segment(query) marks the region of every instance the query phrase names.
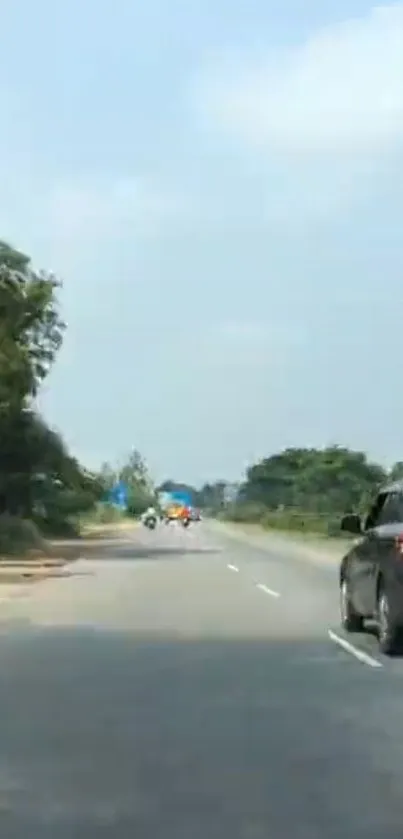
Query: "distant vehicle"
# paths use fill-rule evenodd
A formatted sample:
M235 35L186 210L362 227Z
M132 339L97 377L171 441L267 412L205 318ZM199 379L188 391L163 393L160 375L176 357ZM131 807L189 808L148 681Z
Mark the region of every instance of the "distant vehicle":
M342 531L358 537L351 548L341 561L339 578L341 623L347 632L358 632L363 631L366 619L375 621L380 649L383 653L391 655L401 646L403 631L403 481L399 481L380 490L368 514L363 521L359 515L349 514L344 516L341 523Z
M169 506L166 511L165 516L167 522L172 521L174 521L180 518L182 509L182 506L176 504L172 504L174 505Z
M188 506L183 506L180 512L179 516L179 520L183 527L188 527L192 520L192 508Z
M149 529L154 530L157 525L158 521L158 517L156 512L154 508L150 507L142 516L142 521L145 526Z
M200 511L196 508L192 508L191 513L191 520L197 522L201 520L201 518Z

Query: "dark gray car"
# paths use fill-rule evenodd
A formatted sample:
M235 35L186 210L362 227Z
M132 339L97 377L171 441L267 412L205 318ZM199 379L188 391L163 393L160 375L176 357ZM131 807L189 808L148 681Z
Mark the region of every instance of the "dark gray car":
M349 632L363 631L365 619L376 621L380 647L383 653L392 654L399 648L403 632L403 480L380 490L373 505L363 521L359 515L350 514L343 517L341 525L342 530L358 537L347 554L343 557L340 568L340 607L342 626Z

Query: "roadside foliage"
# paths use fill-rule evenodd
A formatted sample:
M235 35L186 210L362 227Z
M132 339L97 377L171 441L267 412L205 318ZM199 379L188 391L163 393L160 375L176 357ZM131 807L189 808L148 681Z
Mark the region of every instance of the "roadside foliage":
M0 240L0 512L4 537L2 545L2 529L0 525L0 554L7 549L10 533L16 532L16 525L10 525L10 518L30 520L37 523L42 530L53 534L66 533L73 530L76 517L93 506L101 491L100 478L87 472L68 451L59 433L50 428L34 407L34 401L56 358L62 343L65 327L59 311L58 296L60 282L54 275L35 270L27 256Z
M238 522L259 524L268 527L298 532L317 533L327 536L338 536L340 532L340 518L346 512L364 512L381 485L388 481L403 478L403 462L397 462L390 471L370 460L364 452L351 450L342 446L334 445L322 449L310 448L289 448L281 452L273 454L250 466L236 493L228 493L228 484L224 481L206 485L198 492L200 505L210 514Z

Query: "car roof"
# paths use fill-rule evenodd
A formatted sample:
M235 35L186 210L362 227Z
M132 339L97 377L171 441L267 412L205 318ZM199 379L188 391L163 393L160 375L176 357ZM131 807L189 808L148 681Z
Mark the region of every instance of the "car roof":
M394 482L390 484L384 485L379 491L380 494L389 493L403 493L403 479Z

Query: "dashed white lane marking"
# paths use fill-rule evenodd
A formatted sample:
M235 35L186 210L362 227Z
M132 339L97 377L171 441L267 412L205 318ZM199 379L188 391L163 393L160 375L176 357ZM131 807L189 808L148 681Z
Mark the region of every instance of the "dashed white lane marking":
M374 658L370 655L359 649L342 637L338 635L331 630L328 630L328 634L330 639L348 653L353 656L362 663L363 663L373 668L380 668L383 666L381 662Z
M228 564L227 567L228 569L238 573L239 572L239 568L237 566L230 564Z
M271 596L275 598L276 598L280 597L280 593L272 589L261 583L257 583L256 586L258 588L262 591Z

